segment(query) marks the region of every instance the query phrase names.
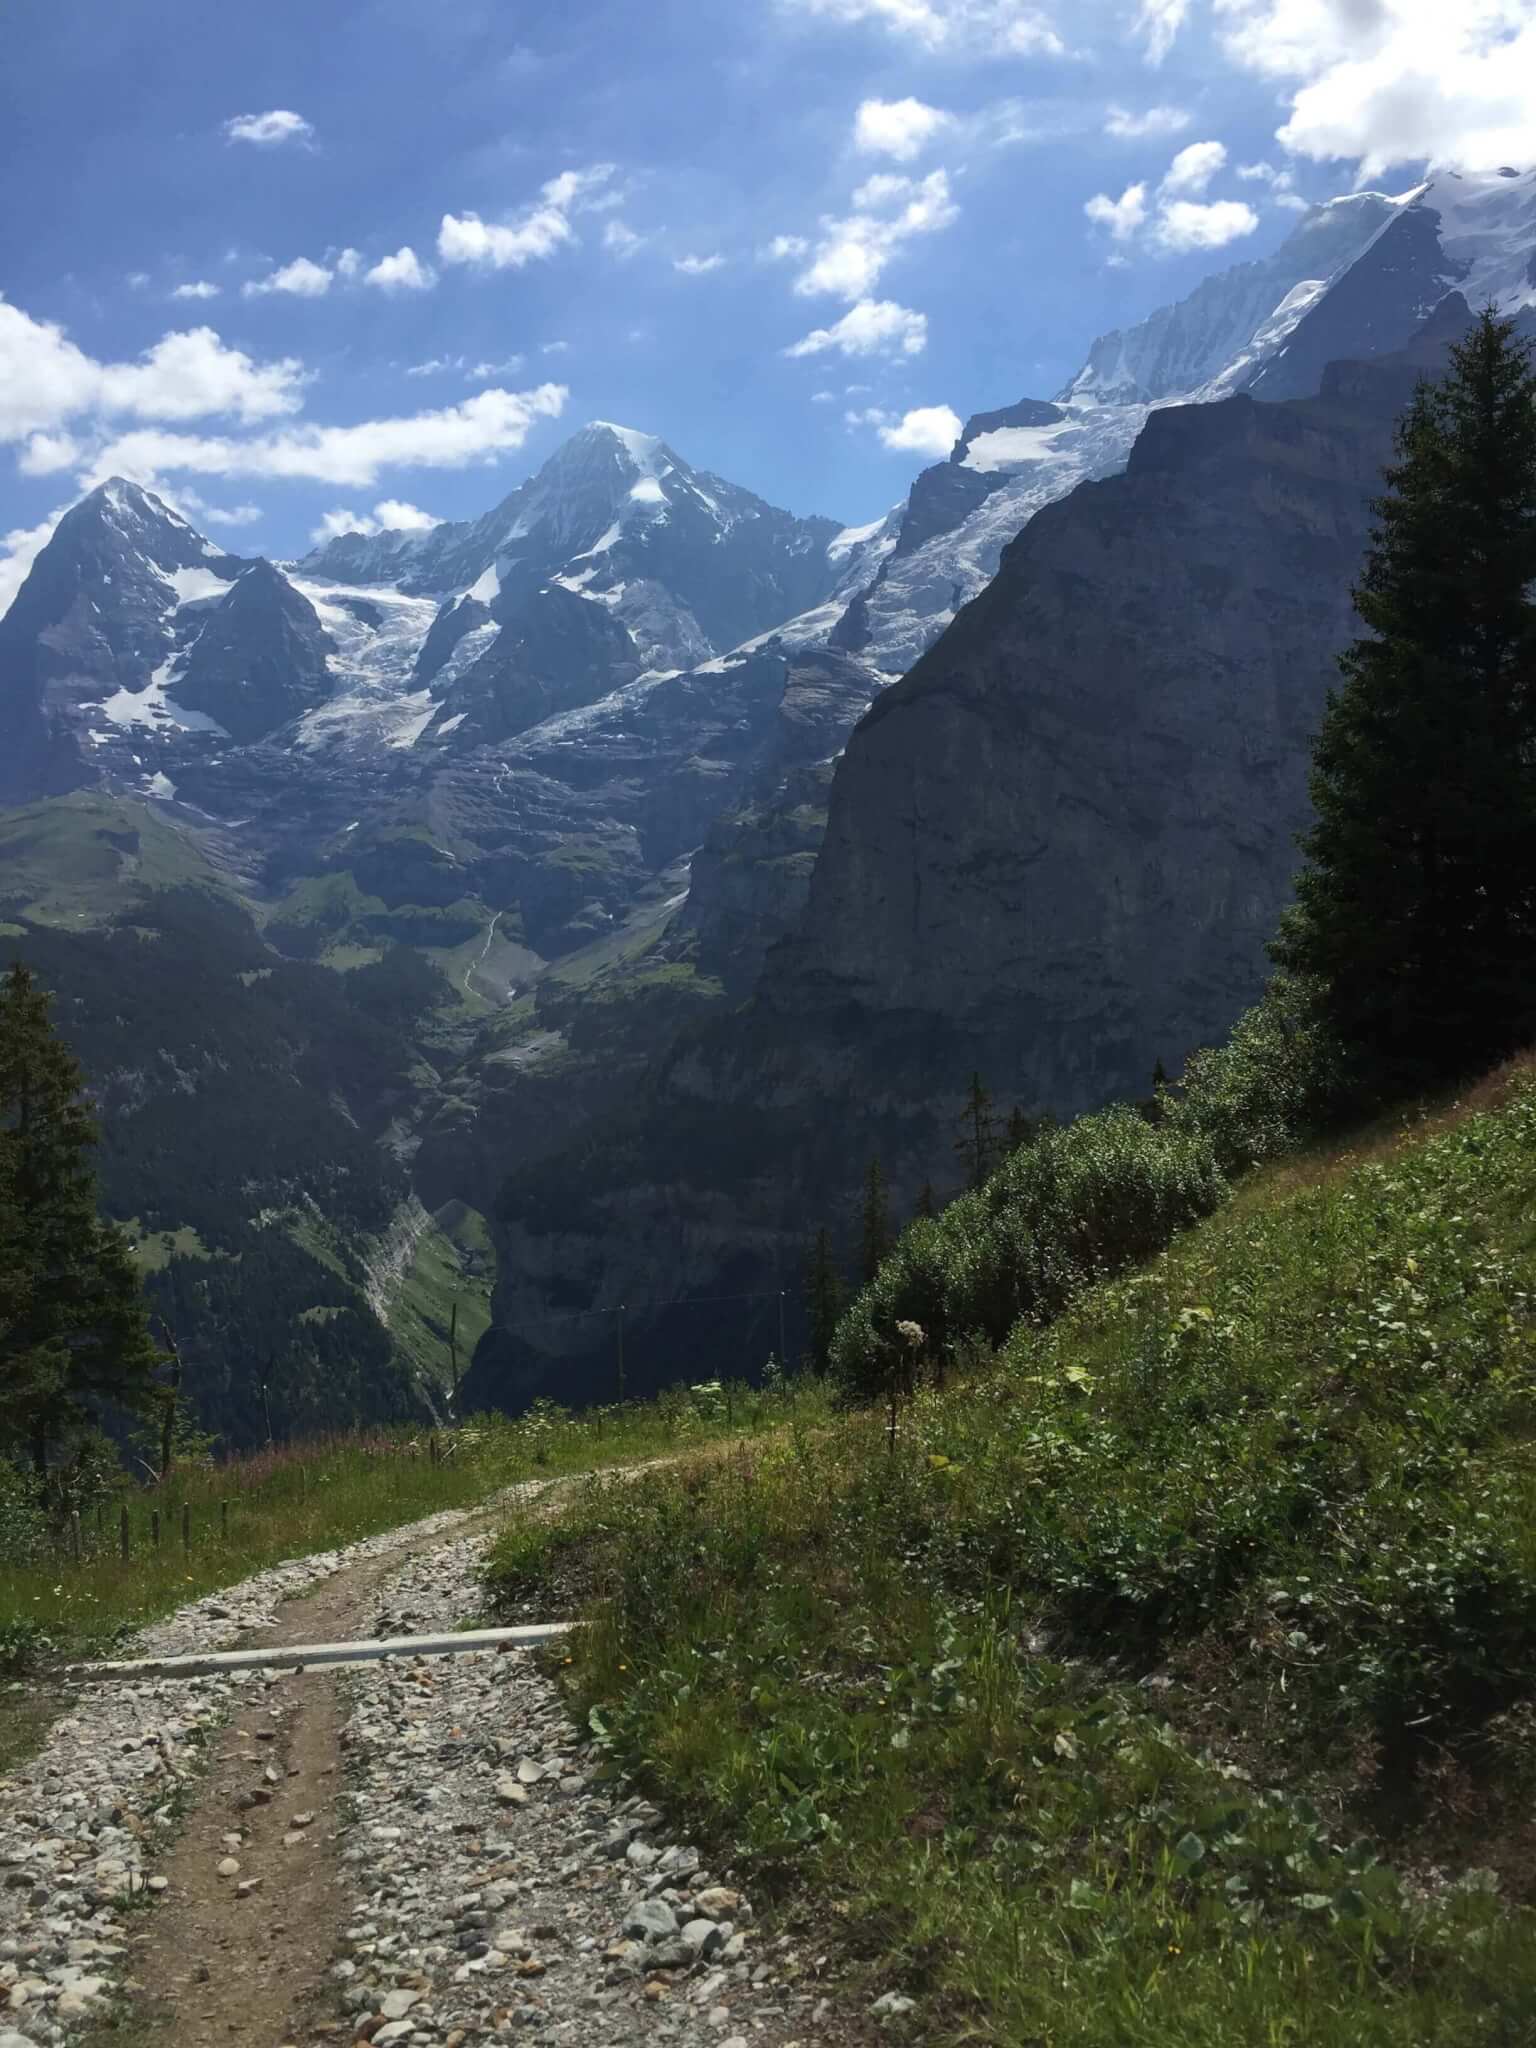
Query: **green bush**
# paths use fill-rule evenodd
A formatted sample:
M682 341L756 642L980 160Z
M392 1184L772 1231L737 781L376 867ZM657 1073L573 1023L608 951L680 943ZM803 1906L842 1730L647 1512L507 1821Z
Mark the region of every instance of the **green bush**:
M1209 1143L1223 1171L1232 1175L1291 1150L1336 1122L1346 1108L1343 1057L1318 1009L1316 984L1283 974L1272 981L1263 999L1237 1021L1223 1045L1197 1051L1188 1059L1181 1080L1158 1097L1166 1120L1178 1128L1198 1133Z
M871 1399L888 1387L907 1351L898 1323L920 1325L930 1357L949 1363L962 1344L979 1336L999 1344L1019 1319L1045 1320L1061 1312L1084 1287L1162 1249L1177 1231L1217 1208L1226 1199L1226 1184L1208 1139L1188 1120L1154 1125L1134 1111L1119 1106L1045 1133L1013 1155L984 1187L953 1202L940 1217L913 1223L842 1320L832 1345L831 1372L851 1399Z

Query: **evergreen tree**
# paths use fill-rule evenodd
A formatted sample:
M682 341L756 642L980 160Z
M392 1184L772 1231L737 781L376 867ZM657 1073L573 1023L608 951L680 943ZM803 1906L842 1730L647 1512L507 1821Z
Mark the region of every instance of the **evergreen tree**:
M0 1265L9 1275L0 1285L0 1433L29 1453L36 1473L46 1476L50 1447L105 1398L139 1410L154 1408L158 1354L149 1337L142 1289L124 1236L98 1215L95 1174L89 1156L98 1136L78 1064L50 1027L48 997L18 963L0 985Z
M925 1180L919 1195L915 1213L918 1218L931 1219L937 1214L937 1204L931 1181Z
M807 1261L805 1281L805 1299L810 1338L810 1363L817 1376L824 1377L828 1371L833 1340L841 1311L841 1281L833 1258L829 1232L823 1227L817 1233Z
M964 1110L960 1119L960 1134L954 1148L964 1170L967 1187L975 1189L982 1187L997 1162L998 1152L997 1119L993 1113L991 1097L984 1087L979 1072L973 1072Z
M1536 1028L1536 461L1536 370L1510 324L1485 311L1438 383L1421 386L1401 423L1355 605L1368 631L1340 660L1345 683L1331 696L1314 752L1311 787L1317 820L1301 841L1306 862L1273 952L1282 967L1317 979L1324 1013L1366 1085L1384 1094L1463 1075L1530 1039Z
M1030 1117L1023 1109L1021 1105L1015 1104L1008 1116L1005 1133L1005 1151L1012 1154L1031 1142L1042 1126L1042 1120Z
M863 1284L867 1285L873 1281L893 1242L890 1220L888 1188L879 1160L872 1158L866 1171L861 1223L860 1270Z

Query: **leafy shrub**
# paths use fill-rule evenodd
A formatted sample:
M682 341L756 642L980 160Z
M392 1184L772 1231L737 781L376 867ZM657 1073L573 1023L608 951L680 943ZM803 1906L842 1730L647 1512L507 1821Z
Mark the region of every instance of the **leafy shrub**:
M1164 1090L1159 1099L1166 1119L1179 1128L1199 1133L1210 1145L1223 1171L1231 1175L1291 1150L1336 1121L1345 1106L1344 1059L1318 1008L1315 984L1282 974L1272 981L1263 999L1236 1022L1223 1045L1197 1051L1188 1059L1180 1083Z
M27 1565L42 1556L47 1548L48 1530L39 1488L30 1476L5 1459L0 1459L0 1565Z
M957 1199L937 1219L920 1219L910 1227L840 1323L832 1345L831 1370L847 1395L860 1400L874 1397L903 1369L906 1347L898 1323L918 1324L933 1354L946 1361L978 1334L996 1345L1022 1317L1041 1321L1060 1313L1084 1287L1162 1249L1177 1231L1222 1204L1227 1187L1206 1136L1189 1121L1154 1125L1128 1108L1113 1108L1044 1134L1009 1158L983 1188Z

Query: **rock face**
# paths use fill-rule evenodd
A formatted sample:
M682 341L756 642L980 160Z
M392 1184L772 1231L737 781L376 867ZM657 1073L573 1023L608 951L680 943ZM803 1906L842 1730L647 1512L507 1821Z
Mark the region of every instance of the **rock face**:
M63 517L0 625L0 801L13 803L62 792L95 780L115 759L128 728L168 722L156 676L173 651L197 630L211 603L225 596L249 564L214 549L153 495L123 480L111 480L92 492Z
M215 721L239 745L262 738L328 699L333 685L326 660L331 647L313 605L264 559L245 570L208 617L175 681L177 702Z
M1159 1056L1174 1071L1191 1048L1218 1038L1263 982L1266 949L1295 870L1294 836L1306 820L1308 755L1339 652L1357 631L1350 598L1395 420L1424 362L1441 359L1444 331L1467 317L1460 300L1411 358L1331 365L1317 397L1267 406L1247 397L1151 414L1122 477L1086 486L1039 514L1005 553L998 576L908 677L878 700L853 736L832 788L828 830L800 937L765 998L788 1019L826 1010L905 1018L918 1063L907 1085L942 1092L957 1084L938 1064L947 1056L983 1065L1007 1099L1069 1113L1142 1086Z

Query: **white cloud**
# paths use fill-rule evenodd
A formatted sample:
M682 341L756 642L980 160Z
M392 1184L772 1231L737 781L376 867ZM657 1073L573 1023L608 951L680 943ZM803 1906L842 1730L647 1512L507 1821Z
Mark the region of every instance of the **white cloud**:
M79 460L82 451L79 443L70 434L38 432L30 436L17 460L17 467L23 474L37 476L56 473L72 466Z
M961 53L972 51L1020 55L1066 55L1066 48L1045 14L1019 0L784 0L793 12L848 23L869 23L881 26L927 50Z
M419 291L431 289L437 281L435 272L429 266L423 265L409 245L404 245L395 253L382 259L365 273L364 283L388 291Z
M801 259L809 252L810 244L806 238L797 235L781 234L775 236L761 253L763 260L772 262Z
M466 366L466 358L461 355L430 358L406 367L405 373L408 377L419 378L463 370Z
M384 529L416 532L430 530L443 522L439 516L433 515L406 501L395 499L386 499L375 505L374 514Z
M220 295L221 287L216 283L205 280L198 280L177 285L170 296L179 300L207 300Z
M835 402L835 395L832 391L823 389L812 393L809 401L814 404L825 404Z
M959 209L951 199L947 174L939 168L919 182L887 176L867 181L863 194L877 187L882 205L905 199L900 211L887 217L867 207L847 217L825 219L809 266L796 280L794 289L802 296L828 292L855 301L866 298L901 245L912 238L947 228L958 218Z
M318 546L346 534L355 533L370 536L385 531L424 532L434 528L443 521L406 501L387 499L376 504L371 515L338 508L324 514L319 524L311 530L310 537Z
M870 97L859 104L855 120L854 145L861 153L891 156L900 161L908 161L917 156L934 135L950 125L952 116L913 97L909 96L892 102Z
M450 408L344 426L301 425L246 440L145 430L125 434L98 451L91 475L94 481L114 473L143 478L164 472L286 478L366 488L383 469L396 466L462 468L522 446L534 424L561 415L569 394L565 386L547 383L522 393L489 388Z
M1220 201L1206 204L1176 199L1161 205L1153 237L1161 247L1172 252L1220 248L1253 232L1259 224L1257 213L1243 201Z
M488 380L499 376L516 374L525 367L525 357L521 354L513 354L499 361L481 361L467 368L465 374L471 380Z
M927 345L927 316L890 301L865 300L856 304L833 326L814 330L783 352L790 357L799 358L835 351L851 358L883 354L918 355Z
M1183 109L1169 105L1156 105L1137 113L1112 104L1107 110L1104 128L1105 134L1116 139L1162 138L1182 132L1190 124L1191 116Z
M633 255L644 245L646 238L630 228L627 224L614 217L605 223L602 241L603 247L620 259L625 259Z
M927 455L936 459L948 456L962 430L962 421L947 404L917 408L907 411L899 421L879 426L879 438L887 449Z
M377 523L367 515L337 508L324 514L317 525L310 532L310 539L318 546L351 533L370 535L378 531Z
M556 339L541 344L540 353L547 356L568 353L571 348L571 343L564 339Z
M725 266L726 258L717 252L704 256L689 254L674 260L673 268L680 273L691 276L707 275Z
M150 282L149 274L143 270L131 272L127 275L126 282L131 289L138 291L147 288Z
M345 247L334 253L334 268L337 275L345 279L351 279L356 275L362 264L361 252L351 247Z
M298 411L304 374L301 364L291 358L260 365L239 350L226 347L213 329L205 327L168 334L133 363L101 363L78 348L56 324L33 320L21 310L0 299L0 441L19 441L89 413L126 414L152 420L182 420L227 412L248 422Z
M259 146L270 147L292 142L306 143L313 138L314 130L311 123L292 110L274 109L260 114L247 114L234 117L224 123L223 131L228 141L252 143Z
M1358 159L1361 179L1375 177L1393 166L1425 160L1476 170L1529 163L1536 134L1536 14L1528 0L1216 0L1228 53L1239 65L1291 85L1290 115L1276 135L1285 149L1314 160Z
M1273 204L1281 208L1296 211L1308 211L1308 202L1295 191L1293 174L1288 169L1279 169L1266 161L1237 166L1236 175L1240 181L1262 183L1269 188Z
M223 507L208 503L196 492L185 487L174 490L162 486L161 496L184 516L202 523L238 527L256 524L264 515L261 507L249 503Z
M593 207L616 170L612 164L596 164L583 170L563 172L543 185L539 199L508 223L487 223L474 213L443 216L438 238L438 255L444 263L499 269L524 267L532 261L546 259L575 238L571 215Z
M1141 0L1135 27L1145 38L1148 61L1154 66L1160 65L1170 50L1188 14L1191 0ZM1372 0L1364 0L1364 4L1372 4Z
M0 536L0 619L7 612L36 558L51 537L60 520L69 508L65 506L57 509L31 528L15 528Z
M329 291L333 275L328 268L307 258L301 257L259 279L246 280L242 286L242 295L251 297L280 293L309 298L323 296Z
M1227 157L1225 146L1216 140L1189 144L1175 155L1159 189L1165 194L1202 193L1214 175L1224 167Z
M1146 185L1139 181L1126 187L1117 201L1104 193L1095 194L1084 204L1084 213L1092 223L1108 228L1115 240L1129 239L1144 222L1147 216Z

